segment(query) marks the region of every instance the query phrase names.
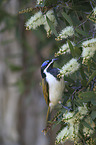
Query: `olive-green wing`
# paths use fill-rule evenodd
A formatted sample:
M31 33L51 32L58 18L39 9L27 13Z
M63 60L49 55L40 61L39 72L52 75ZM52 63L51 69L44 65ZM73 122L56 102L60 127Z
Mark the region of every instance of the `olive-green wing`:
M46 83L46 79L42 79L42 87L45 100L47 105L49 105L49 87L47 81Z

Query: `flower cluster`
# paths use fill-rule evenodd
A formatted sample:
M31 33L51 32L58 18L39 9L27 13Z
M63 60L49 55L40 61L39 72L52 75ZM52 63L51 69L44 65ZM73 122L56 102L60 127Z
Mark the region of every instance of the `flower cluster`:
M26 22L26 29L30 30L31 29L35 29L41 25L45 22L44 16L43 16L41 11L38 12L33 16Z
M78 70L80 65L77 61L77 59L72 58L68 63L61 68L60 73L62 75L68 75L73 73Z
M92 39L85 41L82 43L83 51L82 50L83 63L87 62L87 60L94 56L96 49L96 38L92 38Z
M70 137L70 132L68 126L67 126L63 128L57 136L56 139L56 144L63 143L65 143L63 142L67 139L70 139L69 135Z
M56 39L57 40L62 40L62 38L66 38L65 39L70 36L73 36L74 32L74 30L73 26L68 26L62 30Z
M49 10L46 14L45 16L44 14L45 19L46 20L46 15L47 16L53 24L55 28L57 25L57 24L54 14L53 10ZM47 22L47 20L46 22L45 20L44 26L44 27L46 31L48 36L49 36L52 32Z
M58 134L56 138L56 143L59 144L57 143L62 143L66 141L66 139L69 139L75 141L73 142L77 142L79 139L78 134L79 128L79 124L82 118L86 115L88 111L86 105L85 103L83 107L78 107L78 113L76 115L72 112L73 113L68 112L64 113L63 116L63 121L68 125L62 129Z
M84 125L83 132L85 136L88 136L93 133L93 130L89 128L88 128L85 126ZM95 123L93 122L91 117L89 117L85 119L85 123L86 121L91 127L92 128L96 127L95 126Z
M43 3L43 0L37 0L37 4L39 5Z
M70 49L68 43L65 43L67 44L62 45L57 53L55 53L55 57L66 53L70 53ZM73 46L75 45L73 44L75 43L71 42Z
M55 28L57 24L57 23L55 18L53 10L49 10L46 14L43 15L41 11L38 12L33 16L26 22L26 28L27 30L31 29L35 29L41 25L44 25L45 30L47 31L47 35L50 35L52 32L47 22L46 17L47 16L54 25Z
M94 15L96 15L96 6L93 10Z

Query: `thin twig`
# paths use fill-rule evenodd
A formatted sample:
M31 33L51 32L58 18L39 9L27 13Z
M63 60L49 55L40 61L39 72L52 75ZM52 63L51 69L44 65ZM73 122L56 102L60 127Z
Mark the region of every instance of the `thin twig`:
M84 24L88 21L88 19L86 20L76 27L77 28Z
M92 37L87 37L89 38L85 38L80 41L75 45L77 45L82 42L82 41L87 40L91 38L94 38Z

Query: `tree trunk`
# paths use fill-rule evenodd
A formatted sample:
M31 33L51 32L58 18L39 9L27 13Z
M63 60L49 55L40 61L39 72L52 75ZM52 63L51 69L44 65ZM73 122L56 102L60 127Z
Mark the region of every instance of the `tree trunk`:
M25 50L23 50L21 45L16 38L16 33L15 28L13 28L9 31L10 30L3 31L5 32L0 33L0 84L0 144L3 145L48 145L48 141L46 136L43 135L42 130L45 126L44 115L45 105L41 103L44 101L42 95L41 89L39 85L40 77L40 73L39 71L39 76L37 80L36 79L34 80L38 82L36 84L33 88L32 91L28 92L27 97L33 96L32 97L31 103L27 106L26 107L26 102L28 102L26 98L26 94L21 97L20 98L20 93L18 88L16 84L19 79L20 81L21 74L20 72L16 72L11 70L9 66L12 65L22 66L22 57L23 53L21 52ZM19 1L17 0L9 0L8 2L4 2L3 5L4 9L10 14L14 16L18 13L19 7ZM0 25L0 30L4 29L5 23L6 22L2 22ZM20 114L24 114L21 116L21 120L19 120L19 116L19 112L21 112ZM32 39L31 38L30 41L31 42L33 48L34 38L32 43ZM18 123L20 127L20 129L18 129L18 128ZM37 76L34 77L37 78ZM22 29L21 27L20 30Z
M15 57L20 55L17 54L21 54L22 51L20 45L16 39L15 34L15 28L13 28L9 31L7 30L2 33L0 33L0 42L1 40L0 47L0 128L1 144L8 145L18 145L19 139L19 135L17 130L18 112L18 106L20 95L18 88L16 85L16 83L20 78L20 76L21 74L17 72L12 72L9 67L8 64L17 65L22 65L22 57ZM3 6L8 13L14 16L16 16L16 14L18 11L18 0L11 0L2 4L4 5ZM0 26L0 29L4 28L5 24L5 22L2 22Z

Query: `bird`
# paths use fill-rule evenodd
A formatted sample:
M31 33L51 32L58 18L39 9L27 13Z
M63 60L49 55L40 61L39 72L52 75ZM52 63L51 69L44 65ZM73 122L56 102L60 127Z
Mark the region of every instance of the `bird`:
M61 99L63 94L65 85L64 81L64 77L58 78L58 74L60 74L60 69L58 68L53 67L54 62L58 59L56 58L55 58L48 60L44 61L42 65L41 64L41 69L42 83L42 87L45 100L46 104L48 105L48 109L46 117L46 121L49 121L49 117L52 110L58 103Z

